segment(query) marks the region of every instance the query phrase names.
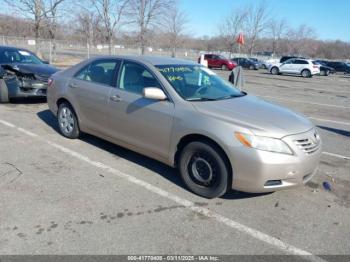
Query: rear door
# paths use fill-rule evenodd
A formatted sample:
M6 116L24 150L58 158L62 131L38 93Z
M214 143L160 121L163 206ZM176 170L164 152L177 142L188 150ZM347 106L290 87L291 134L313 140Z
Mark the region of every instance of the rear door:
M85 127L99 132L104 129L107 128L106 123L108 123L107 109L107 105L109 101L110 94L116 75L121 63L121 60L115 59L99 59L87 65L77 73L75 75L70 81L68 89L69 94L72 99L74 108L78 111L78 115L80 122L82 122Z
M208 61L208 66L210 67L214 67L213 59L213 55L205 55L204 59Z

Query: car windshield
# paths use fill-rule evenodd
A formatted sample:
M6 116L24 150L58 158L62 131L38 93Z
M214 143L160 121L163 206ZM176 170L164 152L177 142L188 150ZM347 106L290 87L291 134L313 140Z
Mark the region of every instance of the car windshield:
M0 51L0 63L2 64L11 63L15 63L34 64L43 64L43 62L37 57L33 54L27 51L23 50L6 49Z
M194 65L159 65L156 66L161 73L168 81L180 96L186 100L191 101L206 101L227 99L244 96L245 94L236 88L229 82L223 79L206 67Z

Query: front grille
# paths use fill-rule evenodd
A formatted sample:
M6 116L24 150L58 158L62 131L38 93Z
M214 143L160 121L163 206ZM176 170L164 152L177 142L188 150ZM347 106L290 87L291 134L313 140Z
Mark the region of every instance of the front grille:
M297 146L304 152L307 154L311 154L317 151L319 147L320 143L320 141L317 133L315 133L312 138L307 138L296 140L294 141Z

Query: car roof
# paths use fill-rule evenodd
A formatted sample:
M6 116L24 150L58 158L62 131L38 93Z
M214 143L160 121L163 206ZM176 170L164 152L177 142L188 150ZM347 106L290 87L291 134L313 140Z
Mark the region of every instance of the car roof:
M121 56L117 55L119 56L100 56L94 57L94 59L109 58L127 59L140 62L147 63L154 65L174 65L178 64L187 65L196 65L198 64L190 60L181 59L168 57L155 56L151 56L131 55L125 55Z
M0 51L5 50L24 50L30 52L32 52L24 48L20 48L11 46L6 46L0 45Z

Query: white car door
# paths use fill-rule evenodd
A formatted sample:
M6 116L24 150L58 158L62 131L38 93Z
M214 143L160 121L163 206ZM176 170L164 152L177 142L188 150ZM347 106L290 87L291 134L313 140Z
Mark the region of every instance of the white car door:
M291 63L295 60L294 59L290 59L288 60L282 64L280 65L279 69L281 73L292 73L293 69L293 63Z
M291 73L300 74L302 70L308 67L308 62L304 60L296 59L293 61L293 72Z

